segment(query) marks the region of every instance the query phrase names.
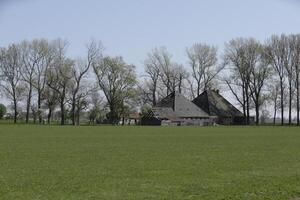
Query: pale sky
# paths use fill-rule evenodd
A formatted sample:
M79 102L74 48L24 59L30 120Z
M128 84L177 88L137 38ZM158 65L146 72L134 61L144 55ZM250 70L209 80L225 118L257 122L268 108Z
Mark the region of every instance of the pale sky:
M173 56L173 60L187 66L186 48L197 42L205 42L219 47L219 53L221 57L224 43L235 37L253 37L262 41L273 34L290 33L300 33L300 0L0 0L0 46L6 46L11 43L38 38L54 39L58 38L67 39L70 43L68 54L73 58L86 56L85 45L92 39L101 40L106 49L105 53L114 56L123 56L126 62L137 66L138 74L143 74L143 61L149 51L156 47L165 46ZM226 90L221 92L231 101L235 102L234 97Z
M0 46L5 46L12 42L16 42L26 39L41 38L54 39L59 37L70 41L69 55L73 57L85 56L85 45L92 38L102 41L106 49L106 53L112 55L121 55L129 63L135 64L140 72L144 69L142 64L148 52L155 47L165 46L173 56L174 60L183 64L187 63L185 48L197 42L204 42L218 46L221 50L225 42L236 37L253 37L263 40L272 34L289 33L300 33L300 2L296 0L179 0L51 0L0 0Z

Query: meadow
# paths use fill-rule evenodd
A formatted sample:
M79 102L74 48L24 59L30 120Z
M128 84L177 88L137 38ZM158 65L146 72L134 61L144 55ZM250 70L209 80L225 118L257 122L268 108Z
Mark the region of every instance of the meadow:
M73 127L21 125L8 125L0 124L0 200L85 200L100 199L109 200L158 199L182 200L186 199L215 200L235 199L246 200L291 200L300 198L300 128L292 127L139 127L87 126Z

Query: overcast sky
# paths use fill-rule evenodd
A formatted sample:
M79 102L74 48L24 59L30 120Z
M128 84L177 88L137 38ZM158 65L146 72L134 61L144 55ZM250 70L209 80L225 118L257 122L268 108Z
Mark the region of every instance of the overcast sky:
M222 55L222 50L225 42L237 37L253 37L263 41L272 34L291 33L300 33L300 0L169 0L0 0L0 46L6 46L11 43L21 41L25 39L43 38L52 39L60 38L67 39L70 43L68 53L72 58L81 57L86 55L85 45L92 39L101 40L106 48L106 54L117 56L123 56L126 62L136 65L139 74L143 74L143 61L150 50L156 47L165 46L173 56L173 60L186 65L187 61L185 48L197 42L205 42L219 47L219 55ZM225 87L222 94L231 101L237 103L231 94Z
M253 37L262 40L274 33L300 33L300 2L295 0L192 0L75 0L0 0L0 46L5 46L10 43L20 41L24 39L43 38L54 39L59 37L70 41L69 55L75 57L85 55L85 44L92 38L103 41L107 54L116 55L122 55L127 62L134 64L138 67L139 71L143 69L142 62L149 51L157 46L166 46L173 56L175 61L186 64L185 48L196 42L205 42L216 45L221 49L225 42L235 37Z

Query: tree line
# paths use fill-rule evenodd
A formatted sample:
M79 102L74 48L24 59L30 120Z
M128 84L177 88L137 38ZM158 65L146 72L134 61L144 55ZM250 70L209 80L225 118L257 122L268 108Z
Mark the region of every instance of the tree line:
M299 95L300 35L296 34L284 35L286 34L272 36L263 43L253 38L236 38L226 42L223 51L219 53L217 47L203 43L197 43L185 49L188 62L184 64L175 62L172 56L165 47L155 48L149 52L144 60L144 74L137 78L136 67L125 62L122 57L114 57L105 55L101 42L91 41L86 47L86 54L81 58L74 59L67 56L68 41L60 39L52 40L38 39L16 43L0 48L0 77L1 97L9 100L14 124L19 120L22 112L26 123L51 123L56 112L59 116L61 126L66 124L79 125L82 115L86 114L90 123L101 122L116 124L128 117L133 112L146 113L158 100L175 91L183 94L192 99L208 89L221 89L230 92L242 110L246 124L250 124L250 117L253 112L258 125L268 110L272 110L274 123L280 110L281 125L285 123L285 110L287 108L288 124L292 124L292 118L295 112L298 126L300 106Z

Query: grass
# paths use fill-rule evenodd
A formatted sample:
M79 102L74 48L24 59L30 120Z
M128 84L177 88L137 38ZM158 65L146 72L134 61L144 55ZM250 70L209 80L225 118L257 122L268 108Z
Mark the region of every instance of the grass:
M97 127L76 127L9 125L0 125L0 200L7 200L65 200L118 199L126 200L139 199L151 199L155 200L164 199L177 200L190 199L213 200L225 199L256 200L264 199L275 200L290 200L300 198L300 129L295 127L113 127L109 126Z

